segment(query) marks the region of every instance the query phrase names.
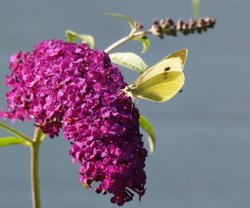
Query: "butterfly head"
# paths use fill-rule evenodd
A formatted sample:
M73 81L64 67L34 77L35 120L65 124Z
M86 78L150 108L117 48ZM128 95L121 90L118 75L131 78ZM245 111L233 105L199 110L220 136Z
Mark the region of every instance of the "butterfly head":
M123 93L124 91L125 93L128 97L130 97L134 98L135 97L134 92L134 88L136 87L132 84L127 86L123 89Z

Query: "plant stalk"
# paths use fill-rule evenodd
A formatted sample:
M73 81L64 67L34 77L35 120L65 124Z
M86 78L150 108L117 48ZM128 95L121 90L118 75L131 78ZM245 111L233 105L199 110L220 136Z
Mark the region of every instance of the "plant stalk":
M45 135L43 134L39 128L36 128L35 131L33 140L33 144L31 147L31 181L32 199L32 207L35 208L41 208L40 196L39 181L39 150L40 144L43 139Z
M139 37L143 36L147 34L152 33L149 29L148 31L141 31L129 34L129 35L122 38L112 44L104 50L107 53L109 53L116 48L130 40L132 40Z
M130 34L129 36L126 36L117 41L104 50L106 53L109 53L116 48L123 44L131 39L131 38Z

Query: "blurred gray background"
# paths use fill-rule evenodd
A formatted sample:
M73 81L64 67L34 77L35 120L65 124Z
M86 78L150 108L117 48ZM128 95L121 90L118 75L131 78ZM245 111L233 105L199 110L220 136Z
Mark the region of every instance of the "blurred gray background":
M216 17L218 22L214 30L210 30L202 35L193 35L185 37L180 34L178 38L168 37L162 41L150 36L152 44L149 52L142 56L149 66L177 49L188 48L189 54L185 69L186 81L183 92L169 102L162 104L156 104L140 100L138 105L140 112L148 117L154 125L157 138L156 154L148 156L146 166L147 178L146 193L141 202L135 197L133 201L125 205L124 208L132 207L141 208L236 208L250 208L250 111L249 107L250 97L250 50L249 35L250 1L246 0L237 1L229 0L201 0L201 16L209 16ZM0 0L0 86L1 106L6 106L5 99L5 76L9 74L8 63L9 57L20 50L30 50L39 41L53 38L64 39L64 29L71 29L81 33L88 33L95 36L97 48L104 49L113 42L126 35L129 31L127 24L122 20L105 15L106 11L126 14L149 27L153 18L173 17L175 19L192 17L191 0L156 0L152 1L138 0L134 1L128 0L45 0L41 1L31 0ZM110 196L97 195L93 189L87 191L79 184L78 173L78 165L71 165L71 159L68 155L69 143L61 137L52 140L47 138L41 146L40 172L42 204L44 208L109 207L117 207L109 202ZM29 164L30 153L28 148L20 146L13 146L0 149L0 208L31 207ZM33 135L33 123L18 123L12 124L29 135ZM132 42L120 48L120 51L131 51L140 52L142 46L138 43ZM128 84L137 76L134 72L123 69ZM1 136L8 135L4 132L0 131ZM147 149L147 141L144 137Z

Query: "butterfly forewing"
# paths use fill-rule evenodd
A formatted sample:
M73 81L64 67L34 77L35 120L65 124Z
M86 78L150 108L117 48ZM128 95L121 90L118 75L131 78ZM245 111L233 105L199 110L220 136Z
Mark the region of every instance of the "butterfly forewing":
M152 78L153 77L158 75L159 74L172 71L183 71L187 55L187 49L182 49L171 54L160 61L151 67L137 78L133 84L135 87Z

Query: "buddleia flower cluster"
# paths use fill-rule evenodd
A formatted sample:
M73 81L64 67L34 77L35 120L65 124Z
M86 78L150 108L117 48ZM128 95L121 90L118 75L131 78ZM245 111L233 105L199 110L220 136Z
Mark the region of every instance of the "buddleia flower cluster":
M11 90L6 94L8 106L8 111L2 110L1 117L13 120L33 120L36 126L52 138L58 135L61 128L64 136L71 143L70 153L73 163L79 163L80 182L89 189L97 181L96 193L112 193L111 202L120 205L132 200L135 192L141 197L145 191L146 176L144 170L147 152L143 145L142 136L139 130L139 113L132 101L122 90L126 86L119 68L112 65L108 55L102 51L89 49L87 45L64 42L60 40L42 41L35 46L32 52L20 52L11 57L9 63L11 73L7 78L6 84Z

